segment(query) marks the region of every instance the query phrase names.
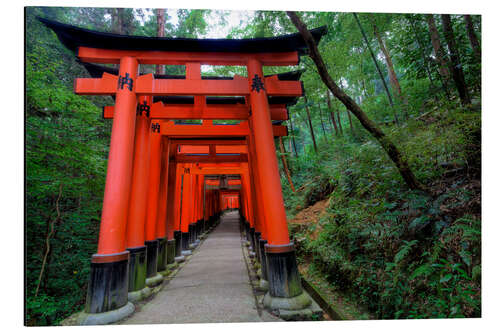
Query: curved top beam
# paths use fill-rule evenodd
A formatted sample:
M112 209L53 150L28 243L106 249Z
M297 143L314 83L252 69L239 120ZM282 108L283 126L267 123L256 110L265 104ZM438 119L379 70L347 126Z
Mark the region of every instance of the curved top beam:
M90 30L38 17L38 20L56 33L60 41L69 49L75 52L80 46L95 48L114 50L159 51L194 52L214 52L247 53L292 52L297 50L301 56L306 53L307 47L302 37L299 33L285 35L274 37L246 39L202 39L159 37L152 37L121 35ZM326 25L322 27L310 30L317 44L327 31Z

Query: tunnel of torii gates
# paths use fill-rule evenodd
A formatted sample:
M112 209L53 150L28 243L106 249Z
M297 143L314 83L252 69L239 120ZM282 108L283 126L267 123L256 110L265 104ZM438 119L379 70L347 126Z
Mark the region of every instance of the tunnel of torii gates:
M39 18L86 67L92 78L75 78L74 92L81 95L108 95L114 97L115 105L103 108L104 119L113 119L97 254L92 255L85 310L89 322L104 323L114 321L135 311L133 303L151 294L150 288L162 282L164 272L184 258L198 243L201 235L215 226L223 210L238 209L242 228L262 269L260 286L267 290L263 304L269 309L299 310L310 306L311 300L302 289L293 246L289 237L274 141L274 137L287 136L287 127L280 124L288 118L287 105L293 105L304 92L299 71L267 76L263 76L263 66L290 66L298 64L307 47L300 34L254 39L194 39L127 36L98 32ZM246 66L247 77L201 77L201 65ZM185 75L162 75L144 74L139 71L139 64L170 65L185 65ZM317 43L327 31L322 27L311 31ZM239 120L238 124L216 124L213 120ZM186 119L198 119L202 123L194 124L181 123ZM95 64L119 64L117 69Z

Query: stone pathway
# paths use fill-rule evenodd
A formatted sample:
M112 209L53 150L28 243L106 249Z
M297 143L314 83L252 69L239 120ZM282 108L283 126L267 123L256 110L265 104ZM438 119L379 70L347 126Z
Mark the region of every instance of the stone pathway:
M255 298L250 283L247 269L243 258L239 228L239 216L237 211L225 213L221 218L221 223L203 242L173 279L151 300L142 306L130 317L120 323L123 324L157 324L180 323L214 323L282 321L263 310L259 315L255 302Z

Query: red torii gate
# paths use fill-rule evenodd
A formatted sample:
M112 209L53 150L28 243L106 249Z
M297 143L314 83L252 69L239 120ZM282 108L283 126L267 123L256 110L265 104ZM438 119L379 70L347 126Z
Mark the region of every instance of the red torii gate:
M101 78L80 78L75 80L75 92L79 94L115 96L115 106L104 110L104 116L113 117L109 157L97 254L93 255L85 311L88 315L85 323L106 323L129 314L135 309L127 300L132 280L140 280L144 272L133 267L144 267L144 258L147 263L147 275L151 281L157 279L158 265L165 266L165 244L175 229L176 213L175 200L165 200L180 196L178 172L181 164L196 163L203 159L177 161L174 167L169 167L169 161L176 151L175 140L184 138L204 140L209 138L244 139L248 148L246 162L241 155L238 163L248 163L249 173L242 185L247 189L247 201L252 203L254 217L250 219L261 233L265 251L262 251L269 282L269 290L263 302L269 309L300 309L308 306L311 302L306 293L302 292L293 246L289 239L273 136L286 135L286 128L271 125L272 118L283 119L283 111L278 107L272 114L267 95L292 97L302 95L303 89L299 81L280 81L277 76L263 77L262 66L283 66L296 65L306 46L299 34L270 38L239 40L198 40L163 38L133 37L100 33L44 19L39 19L47 26L55 31L62 43L75 52L81 61L98 63L119 64L118 76L104 72ZM153 96L194 96L193 110L179 108L172 110L160 105L154 107L156 117L166 119L175 113L179 117L196 116L204 120L202 125L176 125L172 121L158 120L149 122ZM201 64L247 66L248 78L237 76L230 80L202 79ZM157 79L151 74L139 75L139 64L173 64L186 66L185 79ZM244 96L250 112L247 117L242 110L210 109L204 96ZM210 119L225 119L225 113L230 113L229 119L243 118L249 120L236 125L214 125ZM325 32L324 28L311 31L318 42ZM209 154L205 162L230 162ZM189 197L192 184L187 185L185 195ZM129 278L129 265L134 277ZM131 289L142 294L143 290Z

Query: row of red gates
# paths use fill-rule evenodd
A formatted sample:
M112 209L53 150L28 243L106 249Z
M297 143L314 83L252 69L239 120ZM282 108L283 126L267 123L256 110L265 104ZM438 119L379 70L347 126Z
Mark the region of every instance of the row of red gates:
M222 211L239 208L243 228L262 268L261 287L269 289L263 303L270 309L298 310L309 306L311 301L302 289L293 246L289 237L274 141L274 137L287 136L287 128L280 123L289 118L286 107L304 93L298 72L263 76L263 66L296 66L307 46L298 34L269 38L238 40L205 40L122 36L87 30L40 18L84 64L94 78L76 78L75 93L85 95L109 95L115 97L115 106L104 107L104 118L113 120L105 190L97 253L92 256L84 323L106 323L118 320L135 309L132 303L150 294L150 287L162 282L162 274L186 255L198 244L200 236L216 224ZM202 77L201 65L246 66L248 77ZM185 76L141 74L139 64L185 65ZM311 31L318 42L325 32L324 28ZM218 124L214 120L239 120L237 124L228 125ZM119 64L118 70L89 63ZM193 124L179 123L184 119L200 119L201 123Z

